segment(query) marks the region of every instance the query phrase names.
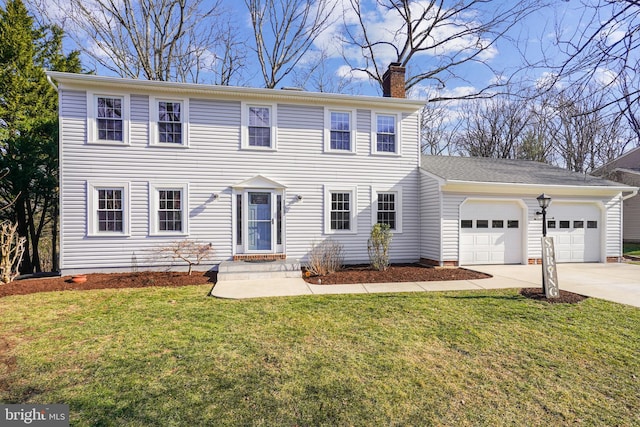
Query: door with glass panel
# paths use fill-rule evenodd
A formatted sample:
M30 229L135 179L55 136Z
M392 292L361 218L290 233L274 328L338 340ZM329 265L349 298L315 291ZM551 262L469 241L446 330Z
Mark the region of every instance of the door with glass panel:
M272 203L272 192L257 192L249 191L247 195L247 247L248 251L272 251L273 247L273 226L274 224Z

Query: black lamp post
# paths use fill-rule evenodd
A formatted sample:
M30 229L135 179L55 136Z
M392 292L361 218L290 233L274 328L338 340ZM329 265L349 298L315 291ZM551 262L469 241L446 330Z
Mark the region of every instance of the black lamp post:
M537 214L542 213L542 219L543 225L542 230L543 234L543 238L546 237L547 231L546 215L546 211L551 201L550 197L543 193L536 198L541 209L541 212L537 212ZM544 270L544 261L542 267L543 268L542 281L542 285L543 291L546 295L547 291ZM544 252L544 241L543 241L542 255L543 260L545 255Z
M536 198L541 209L542 209L541 214L542 214L543 228L543 237L546 237L547 231L546 214L546 210L548 207L551 201L551 197L550 197L543 193Z

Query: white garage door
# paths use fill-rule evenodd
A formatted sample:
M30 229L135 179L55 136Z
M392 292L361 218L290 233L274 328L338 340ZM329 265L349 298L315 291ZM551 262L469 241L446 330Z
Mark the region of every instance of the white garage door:
M601 262L601 211L595 204L566 203L552 202L547 211L547 234L554 237L557 262Z
M522 226L523 209L518 203L514 202L469 201L462 205L460 224L460 264L466 265L481 264L518 264L522 262Z

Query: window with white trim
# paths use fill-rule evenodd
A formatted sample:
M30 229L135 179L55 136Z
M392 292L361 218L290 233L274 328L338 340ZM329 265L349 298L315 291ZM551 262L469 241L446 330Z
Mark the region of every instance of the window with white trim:
M276 150L276 125L275 121L276 113L276 104L264 105L260 105L242 104L242 111L243 132L242 141L242 148L249 149Z
M151 220L150 229L150 234L155 235L188 235L188 212L187 208L188 198L188 188L187 184L159 183L150 183L150 205L151 211L149 215Z
M170 147L183 147L188 145L188 99L169 99L150 97L150 110L151 114L150 131L150 144L159 146Z
M356 112L351 110L326 110L325 117L325 151L340 153L355 153L355 128L354 124L356 115Z
M400 154L400 143L399 130L400 120L398 114L386 113L380 113L372 112L372 153L377 154Z
M271 147L271 137L270 139L271 130L270 109L267 107L250 106L249 109L249 122L248 126L249 136L249 146L260 147Z
M374 199L372 205L372 224L380 223L389 225L391 231L398 233L402 233L402 218L401 214L402 198L402 188L395 188L392 190L377 190L374 188L372 192Z
M396 209L396 197L395 193L378 193L377 212L377 223L383 224L387 224L391 230L396 230L396 218L397 214Z
M87 131L88 129L87 143L115 144L120 145L129 143L128 129L129 129L129 95L103 94L98 94L87 92Z
M325 188L325 233L354 233L357 231L356 222L356 191L355 187L343 188Z
M87 232L89 236L128 236L129 228L129 183L87 182Z

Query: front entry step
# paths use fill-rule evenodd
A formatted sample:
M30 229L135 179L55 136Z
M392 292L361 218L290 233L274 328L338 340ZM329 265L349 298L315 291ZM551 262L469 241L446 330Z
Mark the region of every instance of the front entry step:
M219 264L218 269L217 281L249 280L260 279L297 278L301 278L301 268L299 260L271 260L269 261L224 261Z

